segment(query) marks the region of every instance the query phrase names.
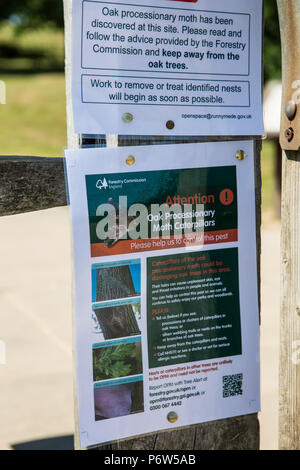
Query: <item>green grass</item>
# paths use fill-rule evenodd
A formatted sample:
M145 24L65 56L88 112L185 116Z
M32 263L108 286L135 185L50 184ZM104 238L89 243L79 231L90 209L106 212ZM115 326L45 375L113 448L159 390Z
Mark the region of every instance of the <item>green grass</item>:
M261 159L262 179L262 212L268 216L268 218L274 218L276 215L276 188L275 184L276 168L276 149L275 144L271 141L265 140L267 141L263 141L263 146Z
M7 92L7 105L0 105L0 154L5 155L61 156L66 145L66 122L65 83L64 74L60 74L6 75L0 75L0 79L5 81Z
M61 156L66 145L66 124L65 81L63 72L64 60L64 39L63 32L45 28L38 31L27 31L17 35L12 26L6 25L0 29L0 54L1 60L0 79L6 83L7 95L7 105L0 105L0 154L7 155Z

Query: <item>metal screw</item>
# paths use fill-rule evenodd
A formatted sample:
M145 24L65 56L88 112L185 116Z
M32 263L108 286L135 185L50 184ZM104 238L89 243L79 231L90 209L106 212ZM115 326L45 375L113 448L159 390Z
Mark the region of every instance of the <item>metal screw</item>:
M286 129L284 134L287 141L290 142L293 140L294 136L294 132L293 128L289 127L291 128Z
M135 157L133 155L129 155L126 159L126 161L127 165L132 166L135 162Z
M286 102L285 111L286 115L289 120L289 121L293 121L296 115L297 111L297 104L292 100L290 100L287 104Z
M124 113L122 117L123 122L125 123L129 123L133 121L134 117L131 113Z
M175 124L172 120L168 120L170 121L167 121L166 125L167 129L171 130L174 129L175 125Z
M178 419L178 415L177 413L173 411L173 412L168 413L167 418L170 423L175 423Z
M244 160L246 158L246 154L245 151L241 150L238 150L235 155L235 159L236 158L240 161Z

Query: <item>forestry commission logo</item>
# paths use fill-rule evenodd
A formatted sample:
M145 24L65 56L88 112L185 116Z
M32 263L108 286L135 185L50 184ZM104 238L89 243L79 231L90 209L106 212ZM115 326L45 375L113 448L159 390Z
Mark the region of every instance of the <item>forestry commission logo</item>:
M148 182L146 178L134 178L126 179L128 178L116 179L110 179L108 175L107 179L106 177L102 177L98 179L97 180L96 184L96 188L101 191L104 189L107 190L107 189L112 190L118 190L123 189L124 184L125 185L130 185L135 186L138 184L144 183Z
M96 184L96 186L99 190L106 189L108 188L108 184L106 178L102 179L99 179Z

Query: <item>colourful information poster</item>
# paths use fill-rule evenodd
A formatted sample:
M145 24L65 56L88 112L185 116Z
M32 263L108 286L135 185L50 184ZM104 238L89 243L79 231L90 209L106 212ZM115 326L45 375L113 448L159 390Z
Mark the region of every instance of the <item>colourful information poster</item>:
M243 141L127 148L71 150L66 152L68 178L73 223L76 307L76 356L79 429L81 446L85 447L148 433L256 412L260 409L259 384L259 322L257 288L256 243L253 143ZM243 148L246 158L240 161L234 156Z
M152 2L145 0L108 1L90 0L73 0L73 69L72 73L75 132L88 134L163 135L225 135L263 135L262 106L262 0L209 0L181 1L159 0Z

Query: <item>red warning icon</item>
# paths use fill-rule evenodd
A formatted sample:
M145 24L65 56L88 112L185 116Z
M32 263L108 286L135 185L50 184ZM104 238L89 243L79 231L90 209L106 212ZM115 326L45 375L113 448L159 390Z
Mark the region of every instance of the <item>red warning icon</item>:
M219 197L222 204L226 206L230 205L233 202L234 198L234 194L232 190L228 189L223 189L225 190L222 190Z

